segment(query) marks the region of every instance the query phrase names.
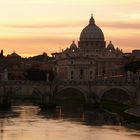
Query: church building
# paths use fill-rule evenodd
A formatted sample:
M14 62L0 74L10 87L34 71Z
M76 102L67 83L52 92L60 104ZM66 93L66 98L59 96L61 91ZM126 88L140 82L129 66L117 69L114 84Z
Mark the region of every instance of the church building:
M80 38L78 42L78 45L73 41L71 45L67 48L61 52L53 54L55 58L55 68L57 72L57 77L59 80L66 81L93 81L98 78L104 77L111 77L115 76L120 75L122 74L123 58L123 52L119 48L115 48L111 41L110 41L108 45L106 45L106 42L102 30L97 26L93 17L93 15L91 15L91 17L89 21L89 24L81 31Z

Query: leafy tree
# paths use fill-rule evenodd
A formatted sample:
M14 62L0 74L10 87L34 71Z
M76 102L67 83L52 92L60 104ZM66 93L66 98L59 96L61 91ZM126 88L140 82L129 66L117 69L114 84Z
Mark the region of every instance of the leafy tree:
M49 76L48 78L51 83L54 79L55 77L55 76L54 72L52 70L46 71L48 70L43 70L32 68L30 70L29 68L26 72L25 77L26 80L41 81L46 81L47 79L46 80L47 77L46 76L48 72Z
M139 69L140 71L140 61L133 61L135 62L131 62L125 65L125 67L124 67L126 71L130 71L134 73L136 73Z
M26 72L25 79L28 80L41 81L45 81L46 79L46 71L41 70L32 68L30 70L29 68Z

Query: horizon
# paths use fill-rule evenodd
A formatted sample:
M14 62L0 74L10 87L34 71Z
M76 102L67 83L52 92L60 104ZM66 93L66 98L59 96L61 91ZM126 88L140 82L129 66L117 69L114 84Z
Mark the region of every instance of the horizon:
M140 5L140 1L138 0L129 1L127 0L114 2L110 0L106 2L103 0L71 0L67 0L67 2L63 0L56 0L55 2L50 0L15 0L11 2L10 0L5 0L4 2L0 0L1 5L0 6L0 49L4 49L4 54L10 54L14 51L23 57L34 56L45 52L49 55L54 52L58 52L62 49L68 48L74 39L77 45L79 38L80 34L83 28L88 24L92 12L96 23L96 25L100 27L104 34L105 38L106 44L111 40L115 47L118 47L124 51L122 52L130 52L136 49L140 49L139 43L140 29L140 11L139 7Z

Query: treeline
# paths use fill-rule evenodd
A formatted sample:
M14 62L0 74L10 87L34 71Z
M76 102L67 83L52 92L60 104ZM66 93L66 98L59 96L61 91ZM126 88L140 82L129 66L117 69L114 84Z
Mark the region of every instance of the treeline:
M133 61L135 62L131 62L125 65L125 71L130 71L134 73L135 73L140 70L140 61Z
M27 70L26 69L25 76L25 80L40 81L45 81L49 80L47 81L52 82L55 78L55 74L53 70L47 70L49 71L45 70L41 70L36 68L32 68Z

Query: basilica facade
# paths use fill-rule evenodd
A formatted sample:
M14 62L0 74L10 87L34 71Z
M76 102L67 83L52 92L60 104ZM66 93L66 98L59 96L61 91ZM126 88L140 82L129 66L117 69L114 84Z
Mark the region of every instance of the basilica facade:
M123 56L124 56L123 52L119 48L115 48L111 41L110 41L108 45L106 45L106 43L103 32L102 31L96 24L94 19L92 15L87 26L81 31L80 38L79 37L78 45L73 41L71 45L67 48L61 52L53 54L55 59L55 68L57 72L57 77L59 80L68 81L94 81L99 78L104 77L104 78L122 75L123 73L122 66L123 68Z

